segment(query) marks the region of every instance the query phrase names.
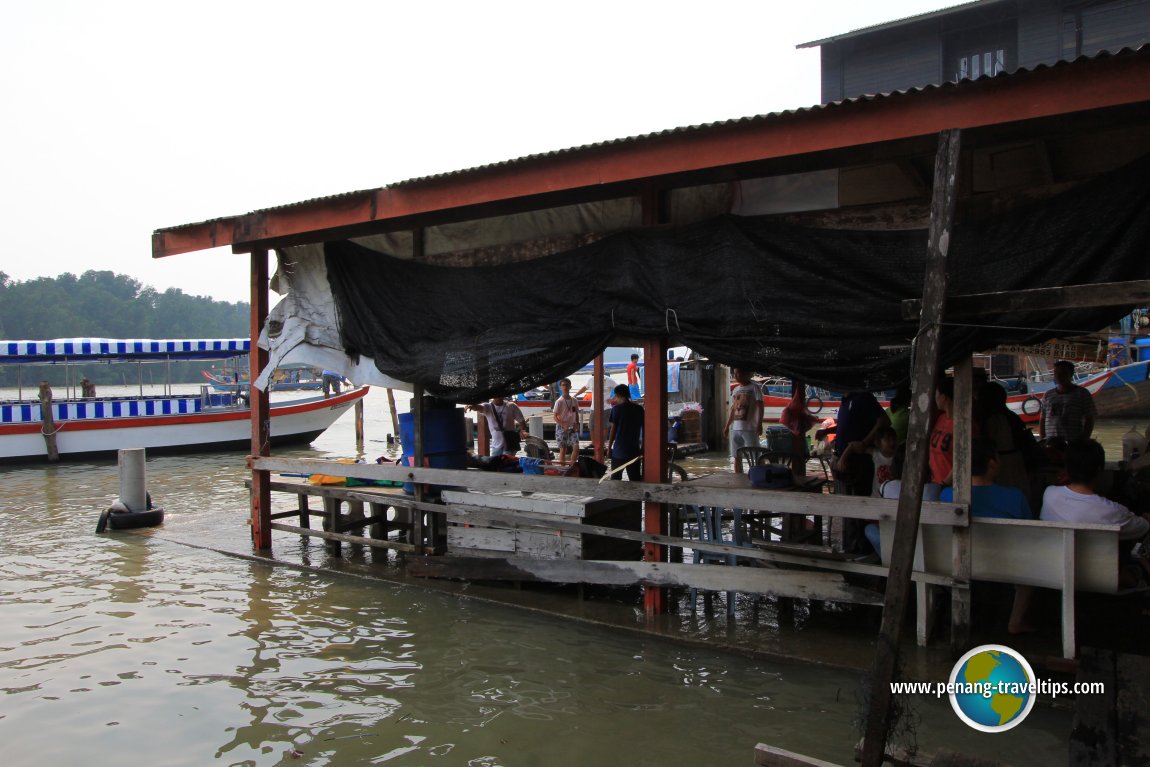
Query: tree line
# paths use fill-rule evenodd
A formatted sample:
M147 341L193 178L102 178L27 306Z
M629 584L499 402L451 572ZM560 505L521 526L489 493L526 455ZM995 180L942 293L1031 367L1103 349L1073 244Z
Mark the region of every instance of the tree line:
M58 338L142 338L168 339L213 338L244 338L249 336L249 305L245 302L230 303L186 294L174 287L160 292L128 276L106 271L89 270L78 276L67 272L57 277L42 277L20 282L0 270L0 340L48 340ZM65 383L64 366L22 366L19 374L13 365L0 367L0 387L17 386L17 375L25 388L44 378L55 385ZM136 383L137 374L125 372L123 366L89 365L81 373L97 384ZM201 381L200 371L208 363L172 363L172 382ZM145 384L157 375L161 381L165 373L156 366L143 366L157 369L144 374Z

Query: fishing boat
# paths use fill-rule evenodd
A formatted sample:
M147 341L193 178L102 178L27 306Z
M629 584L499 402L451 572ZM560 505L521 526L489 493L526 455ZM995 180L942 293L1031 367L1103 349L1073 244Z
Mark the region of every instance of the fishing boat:
M1077 383L1089 391L1093 396L1098 417L1134 417L1141 418L1150 417L1150 358L1102 370Z
M145 448L152 452L198 452L249 448L251 441L250 407L245 393L210 391L208 385L200 386L200 393L174 394L169 383L162 395L135 395L103 397L68 396L62 399L46 399L47 413L41 399L20 399L0 401L0 461L47 460L51 441L60 457L68 459L114 454L121 448ZM86 365L121 363L168 363L181 360L225 359L249 353L248 339L168 340L63 339L50 341L0 341L0 365ZM314 396L270 403L270 429L272 445L310 443L366 394L369 387L357 387L331 397Z
M1008 395L1007 406L1018 414L1024 423L1037 423L1041 410L1041 392L1034 393L1017 393ZM831 394L808 393L807 408L811 414L822 418L835 416L841 404L840 396ZM763 397L764 407L764 421L775 422L780 420L783 410L789 403L791 399L789 394L774 393L766 389ZM880 397L880 403L884 409L889 408L889 401Z
M319 391L322 387L322 371L307 365L289 365L280 366L273 374L270 386L270 391ZM235 367L224 366L221 370L216 370L214 365L212 370L202 370L201 374L213 390L224 392L246 392L249 385L249 373L245 366L236 378Z

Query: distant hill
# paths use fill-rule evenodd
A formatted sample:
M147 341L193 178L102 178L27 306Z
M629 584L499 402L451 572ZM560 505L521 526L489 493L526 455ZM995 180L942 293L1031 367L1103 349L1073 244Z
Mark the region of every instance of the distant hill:
M249 336L249 305L245 302L219 302L207 297L188 295L175 288L160 293L128 276L106 271L90 270L77 277L71 273L19 282L0 271L0 340L35 340L82 337L125 338L234 338ZM37 367L33 369L26 366L20 377L25 386L45 378L54 384L63 382L63 368ZM122 372L113 368L90 367L82 372L96 383L121 383ZM173 365L173 381L198 381L201 363ZM16 386L16 370L0 368L0 386Z

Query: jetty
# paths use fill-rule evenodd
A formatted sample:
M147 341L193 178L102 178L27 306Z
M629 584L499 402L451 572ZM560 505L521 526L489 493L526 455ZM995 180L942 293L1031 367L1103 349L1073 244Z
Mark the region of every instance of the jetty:
M1116 526L1044 525L1040 533L971 519L969 487L975 354L1001 344L1035 343L1103 326L1150 300L1150 50L1141 48L982 79L650 134L155 231L152 254L160 258L225 246L250 257L252 310L251 525L253 549L270 553L275 533L323 539L334 556L345 543L395 551L412 577L642 588L644 613L656 621L685 593L731 597L741 593L882 607L873 660L870 714L861 759L868 766L882 762L891 715L889 682L897 677L905 626L920 644L932 643L938 605L950 604L945 640L957 656L971 647L973 586L982 579L1056 589L1061 615L1060 655L1072 661L1079 653L1076 594L1118 595ZM437 410L547 384L587 363L608 345L642 346L646 360L666 360L669 345L686 345L713 361L847 392L909 383L913 393L903 494L897 501L842 495L797 478L786 489L756 489L743 475L674 482L669 472L665 365L647 364L642 483L437 468L426 426ZM292 361L335 370L358 382L413 392L411 465L343 464L273 456L268 441L267 375ZM955 497L951 503L922 502L931 393L945 368L955 376ZM886 565L855 561L835 540L836 519L870 520L888 526L891 547ZM321 474L354 479L360 486L319 486L276 475ZM269 257L275 252L284 300L268 311ZM603 406L593 405L595 450L603 455Z

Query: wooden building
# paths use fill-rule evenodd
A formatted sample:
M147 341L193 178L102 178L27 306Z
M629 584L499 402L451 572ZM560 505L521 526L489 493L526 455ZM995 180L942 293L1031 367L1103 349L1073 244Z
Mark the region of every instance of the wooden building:
M403 360L365 365L362 349L346 349L331 301L299 327L308 299L268 318L269 253L277 252L282 283L304 261L403 274L408 295L442 295L441 286L418 278L443 266L479 279L491 265L523 268L590 246L612 247L613 238L645 243L670 239L693 270L688 290L724 274L729 249L691 248L694 236L712 226L749 235L779 226L795 237L831 235L764 264L755 289L778 290L784 270L791 285L847 280L832 307L787 292L745 297L759 333L733 339L708 335L719 361L754 359L765 373L832 376L842 340L864 345L884 326L906 334L897 348L870 349L864 362L888 374L897 365L916 391L908 455L925 457L929 398L942 360L956 368L955 504L920 503L924 461L909 461L900 501L667 483L663 395L648 398L643 482L612 482L425 468L418 440L412 468L277 459L269 454L266 394L252 389L252 531L254 548L269 551L274 529L413 552L411 566L458 577L465 563L445 555L443 522L579 536L579 545L548 547L557 552L584 551L587 534L642 544L643 561L537 560L516 555L534 544L519 535L500 536L509 554L484 559L483 577L645 586L648 612L663 611L669 585L874 604L876 595L851 587L846 573L889 577L875 679L876 710L885 711L911 578L951 592L952 641L962 647L969 624L971 579L979 577L968 515L971 363L979 329L1029 321L1048 339L1081 307L1109 306L1117 317L1150 300L1150 210L1141 173L1150 153L1150 49L1109 53L983 78L612 141L155 231L152 254L161 258L225 245L251 260L252 339L267 331L276 361L278 336L309 345L358 382L394 384ZM673 510L685 506L786 515L896 520L892 567L819 559L812 554L683 537ZM450 510L423 497L426 484L470 487L495 496L508 490L643 504L633 526L582 527L591 511L562 507L549 517L516 503L461 503ZM670 303L650 307L641 331L619 329L615 312L589 317L581 348L643 344L648 361L665 359L668 345L687 344L707 311L689 318ZM1088 256L1071 271L1054 259L1029 264L1039 293L1000 293L989 299L952 295L996 258L1029 257L1039 244ZM902 326L903 301L870 303L857 286L864 281L876 291L905 275L873 272L879 260L861 231L916 244L915 283L901 297L922 299ZM1012 252L996 252L994 239L947 267L981 227L1017 214L1061 217L1080 203L1109 205L1066 238L1033 221L1002 233ZM308 472L413 482L415 497L379 496L360 489L312 490L273 481L272 471ZM1058 532L1058 572L1070 618L1067 653L1074 655L1073 602L1078 566L1107 569L1110 560L1077 561L1074 529ZM950 546L945 573L911 567L918 523L941 527ZM688 547L724 562L751 561L771 567L699 567L668 555ZM470 368L445 366L445 374L416 380L414 391L468 379ZM272 515L272 489L300 496L298 507ZM646 366L646 391L665 392L665 367ZM598 298L616 289L610 279L587 279L581 289ZM789 319L825 308L829 312L806 328ZM348 520L339 509L347 501L372 512ZM919 640L926 641L928 598L921 598ZM253 373L268 368L269 351L253 354ZM429 345L442 340L430 331L403 342ZM980 13L1014 5L987 1L971 6ZM308 510L308 495L324 497L324 512ZM807 354L808 368L788 364L790 354ZM318 513L328 529L311 530L309 519ZM389 506L406 509L402 520L384 513Z
M798 47L820 47L821 59L821 99L823 103L1014 72L1128 48L1135 49L1150 41L1150 0L978 0L949 8L889 22L806 43Z

